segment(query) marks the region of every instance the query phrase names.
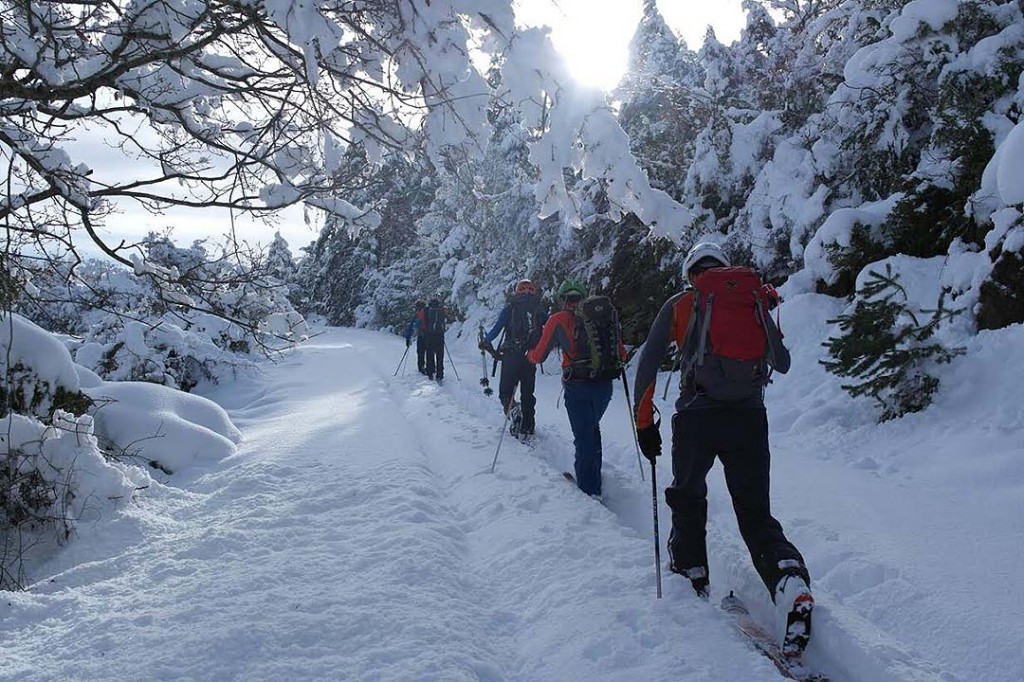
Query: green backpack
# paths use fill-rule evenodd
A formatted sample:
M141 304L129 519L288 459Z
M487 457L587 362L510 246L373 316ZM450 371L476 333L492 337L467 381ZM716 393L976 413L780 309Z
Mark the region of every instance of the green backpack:
M621 341L621 333L617 311L606 296L591 296L580 302L575 310L576 323L574 327L573 336L576 357L567 369L566 378L570 380L599 381L612 380L619 376L623 365L619 352Z

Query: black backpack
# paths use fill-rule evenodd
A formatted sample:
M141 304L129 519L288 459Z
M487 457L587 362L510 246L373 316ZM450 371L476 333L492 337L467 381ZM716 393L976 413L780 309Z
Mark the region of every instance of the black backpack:
M541 329L539 318L539 301L532 296L525 300L513 300L509 305L509 315L506 325L506 332L503 347L524 350L533 348L540 339Z
M602 381L618 378L622 368L622 363L619 351L621 340L621 334L617 312L607 297L601 296L592 296L580 302L575 311L576 322L573 333L576 357L567 369L567 379L576 380Z
M429 333L444 333L445 329L446 313L444 306L439 303L432 303L427 306L425 317L425 330Z

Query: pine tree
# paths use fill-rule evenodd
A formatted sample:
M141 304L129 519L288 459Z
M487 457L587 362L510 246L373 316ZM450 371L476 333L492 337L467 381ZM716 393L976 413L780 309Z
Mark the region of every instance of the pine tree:
M706 124L708 109L698 91L704 77L696 55L679 40L664 21L653 0L647 0L644 5L644 13L631 41L628 66L616 95L621 101L619 122L629 137L631 149L654 186L667 192L676 199L682 197L686 171L693 157L696 137Z
M828 322L839 326L840 335L829 339L825 344L832 359L819 361L830 372L841 377L855 379L855 383L843 384L842 388L854 396L869 395L880 408L880 422L925 409L932 401L941 381L930 370L935 365L946 363L964 352L963 348L948 349L932 339L937 326L957 313L944 308L944 294L939 300L935 310L918 312L931 315L923 324L909 306L907 292L899 283L899 276L888 263L884 274L872 270L861 288L851 311Z

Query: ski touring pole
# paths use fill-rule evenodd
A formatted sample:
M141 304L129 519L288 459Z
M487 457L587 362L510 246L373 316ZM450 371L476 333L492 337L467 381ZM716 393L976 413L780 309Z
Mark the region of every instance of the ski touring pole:
M485 396L491 396L494 390L490 387L487 372L486 351L481 347L482 375L480 380L480 384L483 388L483 392ZM483 344L485 338L482 323L479 328L478 338L481 345Z
M620 374L623 384L627 410L629 417L638 460L638 467L642 481L645 480L643 472L641 452L638 439L637 429L628 386L628 382L624 370Z
M457 381L462 381L458 373L457 369L448 349L447 345L445 345L445 351L447 355L449 362L456 377Z
M500 435L490 471L494 473L498 456L506 429L507 429L510 416L510 410L505 410L505 418Z
M393 375L393 376L397 376L409 352L410 346L407 346Z
M491 377L495 377L498 365L500 358L498 354L494 354L494 357L492 366ZM501 336L499 340L498 348L503 348L504 346L505 330L503 330Z
M654 544L655 554L656 582L657 598L662 599L661 559L658 508L658 490L657 481L656 464L653 460L651 463L652 473L652 494L653 516Z
M662 599L661 557L660 548L660 537L658 511L658 492L656 466L656 461L651 461L651 476L653 516L656 580L656 586L657 598ZM628 384L624 371L621 376L623 382L626 399L638 457L638 462L641 466L641 477L643 481L641 455L635 418L631 407L632 403L629 394Z

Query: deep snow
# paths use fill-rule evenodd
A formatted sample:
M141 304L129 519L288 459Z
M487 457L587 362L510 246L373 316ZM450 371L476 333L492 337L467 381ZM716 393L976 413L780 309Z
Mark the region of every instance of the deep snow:
M461 382L452 373L440 388L412 371L392 379L402 340L368 331L329 329L256 377L220 387L211 397L226 407L244 439L232 457L203 460L145 491L113 517L79 526L79 537L43 568L28 592L7 594L0 616L1 680L778 680L774 667L748 647L716 610L695 598L684 579L665 575L665 599L655 600L650 485L640 480L620 386L605 418L605 504L580 493L558 473L571 467L572 445L555 375L538 376L539 441L533 450L506 438L494 474L488 472L502 421L496 399L480 395L479 356L452 339ZM783 325L794 353L794 370L770 388L774 511L809 562L819 607L809 659L841 681L1020 680L1024 675L1020 628L1024 556L1020 527L1024 498L1019 371L1024 355L1024 327L979 335L966 357L955 360L934 408L879 427L867 402L851 401L816 363L835 302L808 294L784 305ZM710 476L712 603L734 588L764 623L771 622L770 604L743 550L717 466ZM667 457L658 466L662 487L670 477ZM662 538L667 537L669 512L661 503Z

